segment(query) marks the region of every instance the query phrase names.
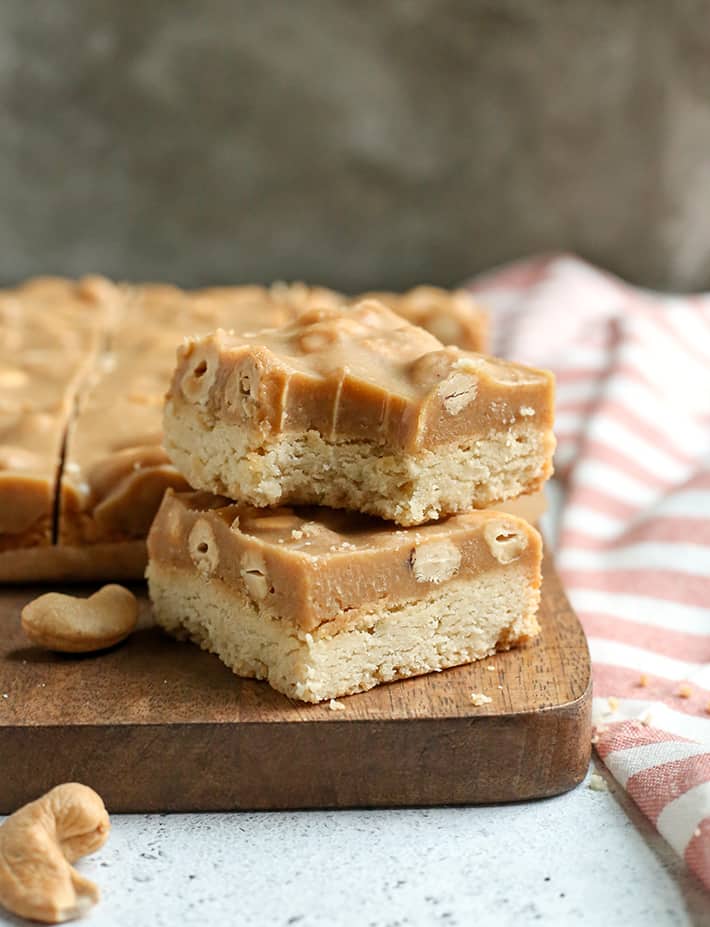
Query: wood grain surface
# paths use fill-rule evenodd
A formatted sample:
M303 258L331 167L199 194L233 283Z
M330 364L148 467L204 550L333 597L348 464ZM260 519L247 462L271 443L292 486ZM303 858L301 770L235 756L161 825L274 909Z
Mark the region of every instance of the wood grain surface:
M591 711L590 666L586 640L549 559L545 562L540 637L529 645L466 667L382 686L366 693L342 699L344 711L292 702L262 682L238 679L214 656L168 638L151 624L149 604L143 599L140 628L126 643L98 655L79 657L47 653L30 645L19 627L20 607L42 590L25 587L0 591L0 813L7 813L61 781L79 780L97 789L112 812L377 806L498 802L554 795L571 788L584 777L590 757ZM477 708L469 701L472 691L490 695L491 703Z

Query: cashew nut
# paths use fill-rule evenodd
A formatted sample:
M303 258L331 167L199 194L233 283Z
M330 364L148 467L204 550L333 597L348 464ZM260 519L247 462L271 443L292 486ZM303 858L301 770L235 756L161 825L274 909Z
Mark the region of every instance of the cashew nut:
M270 584L263 555L255 551L247 550L242 554L240 574L245 584L248 595L253 599L259 601L264 599L269 592Z
M136 628L138 608L135 596L128 589L111 583L86 599L58 593L47 593L34 600L24 607L21 616L23 630L33 643L51 650L70 653L90 652L111 647L129 635Z
M512 523L492 520L484 527L484 537L492 555L500 564L507 564L517 560L528 545L528 540L525 534Z
M439 390L446 412L451 415L457 415L468 405L475 400L478 390L478 381L476 377L470 374L456 372L450 375L440 386Z
M219 553L212 528L206 520L198 519L193 526L188 537L188 549L192 560L195 565L202 573L207 574L213 573L217 568L219 561Z
M185 398L190 402L205 405L208 399L209 394L217 375L216 344L224 333L219 329L214 335L207 338L200 344L194 341L188 341L179 351L179 359L184 362L182 366L183 371L180 381L180 388Z
M337 329L333 326L328 327L322 326L308 330L299 337L299 344L303 353L315 353L325 349L337 340Z
M438 583L449 579L454 576L459 569L461 561L461 550L449 540L443 540L427 543L415 548L410 555L410 562L417 582L429 582Z
M48 923L61 923L85 914L100 898L98 886L79 874L70 864L80 857L96 851L106 842L110 827L109 817L100 796L87 786L76 783L66 783L56 787L37 800L24 806L8 817L0 827L0 904L17 915Z
M409 368L409 377L414 384L423 388L430 388L440 383L448 377L451 372L454 355L451 349L442 349L435 351L427 352L412 362Z

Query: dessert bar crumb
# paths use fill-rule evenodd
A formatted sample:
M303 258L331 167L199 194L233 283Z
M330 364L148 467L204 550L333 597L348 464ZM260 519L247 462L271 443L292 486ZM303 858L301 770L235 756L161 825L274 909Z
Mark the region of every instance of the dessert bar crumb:
M479 707L483 706L492 702L492 698L482 693L471 692L469 698L471 702L474 706Z
M604 792L609 790L607 783L601 775L597 773L592 773L589 780L588 788L594 791Z

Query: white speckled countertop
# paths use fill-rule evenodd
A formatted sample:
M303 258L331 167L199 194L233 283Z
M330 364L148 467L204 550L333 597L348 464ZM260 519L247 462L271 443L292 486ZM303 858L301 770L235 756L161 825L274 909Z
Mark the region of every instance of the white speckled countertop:
M493 925L501 927L541 924L657 927L710 924L710 897L612 782L612 791L593 791L584 784L571 793L551 800L502 806L376 811L304 812L114 816L111 838L102 851L79 865L83 873L101 884L103 901L83 923L96 927L263 925L310 927L404 927L408 925ZM26 922L0 915L0 924L20 925Z

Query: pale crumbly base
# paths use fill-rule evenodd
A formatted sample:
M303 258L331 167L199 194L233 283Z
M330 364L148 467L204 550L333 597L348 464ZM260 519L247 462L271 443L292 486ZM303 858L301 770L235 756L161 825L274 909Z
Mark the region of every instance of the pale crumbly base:
M439 517L488 506L538 490L551 473L551 447L545 445L552 439L532 425L522 424L467 443L447 445L411 454L394 455L368 442L328 441L316 430L300 434L284 433L258 447L248 445L248 431L220 421L204 423L193 409L188 407L172 413L164 442L171 460L192 486L260 507L288 504L312 504L371 513L405 526L421 524Z
M422 599L367 608L354 613L348 626L329 637L327 624L312 634L297 630L292 624L262 612L247 596L217 579L151 562L146 573L156 621L174 636L194 641L202 648L217 654L237 675L267 680L273 688L292 698L312 703L364 691L381 683L440 670L484 658L538 634L539 589L527 571L515 564L482 574L476 578L450 582L427 593Z
M115 580L143 580L147 556L145 540L129 541L80 546L48 546L10 550L0 553L0 583L73 582Z

